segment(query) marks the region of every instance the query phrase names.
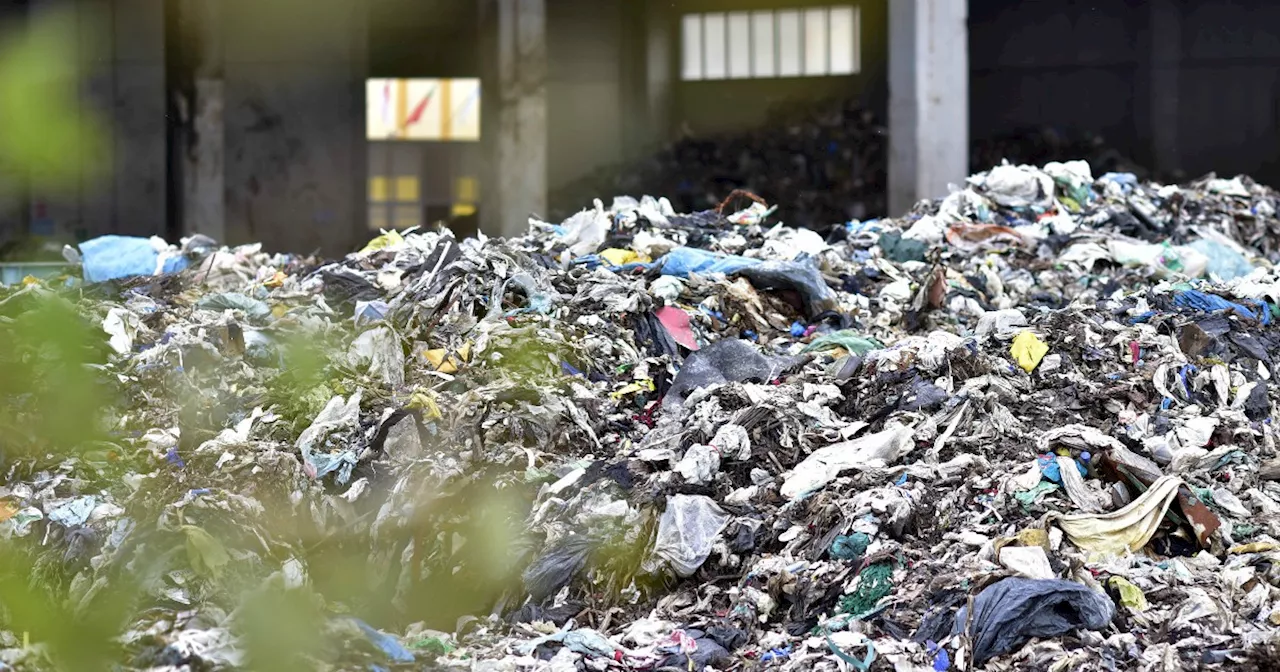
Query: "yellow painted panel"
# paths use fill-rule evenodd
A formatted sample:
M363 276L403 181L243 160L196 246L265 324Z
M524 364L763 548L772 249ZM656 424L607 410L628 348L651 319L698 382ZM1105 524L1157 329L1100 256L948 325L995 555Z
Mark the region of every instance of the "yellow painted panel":
M369 200L372 202L386 202L388 199L388 180L384 177L378 176L369 178Z
M415 176L402 176L396 178L396 200L399 202L417 202L419 199L419 179Z
M474 202L478 200L478 182L476 178L472 177L461 177L456 180L455 187L457 201L468 202Z

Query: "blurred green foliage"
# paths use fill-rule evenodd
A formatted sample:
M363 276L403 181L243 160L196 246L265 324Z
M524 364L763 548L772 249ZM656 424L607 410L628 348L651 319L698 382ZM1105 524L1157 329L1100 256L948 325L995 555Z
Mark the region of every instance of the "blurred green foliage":
M85 321L67 301L59 297L28 292L0 303L0 398L5 400L0 409L0 458L6 455L10 458L65 452L101 437L102 410L109 392L102 377L93 367L107 361L101 330Z
M13 646L4 633L29 638L22 670L102 670L117 662L135 667L159 661L173 633L137 635L174 608L161 597L172 573L185 574L194 613L225 613L225 621L195 624L229 628L249 670L301 670L361 657L378 661L384 657L344 615L357 615L381 628L396 629L415 621L448 631L460 616L486 614L503 595L518 591L520 574L529 561L525 519L539 483L512 479L513 471L477 460L474 472L450 480L437 477L426 463L415 468L414 494L397 509L395 530L371 538L367 527L382 506L379 499L334 516L319 489L340 493L330 484L301 479L292 444L333 395L363 390L375 409L408 403L369 377L344 366L341 355L353 334L342 328L308 338L282 333L274 354L252 360L252 386L266 394L226 395L232 405L223 422L260 404L281 418L263 429L280 452L237 451L254 459L256 469L232 475L215 464L221 451L196 451L192 443L178 444L180 464L145 448L140 435L166 418L178 425L199 390L214 390L232 381L219 377L248 363L235 357L194 364L194 357L155 360L149 377L121 382L108 364L111 351L93 306L104 287L59 290L33 285L0 295L0 482L32 482L57 474L71 475L78 493L111 492L135 526L102 570L85 566L104 539L95 538L89 551L72 559L73 531L44 520L28 536L0 540L0 651ZM446 427L462 419L436 417L427 451L460 450ZM301 582L283 579L279 567L294 559L306 570ZM207 506L177 507L195 490L208 491ZM0 515L26 505L0 493ZM302 507L290 503L297 492L306 492ZM253 505L234 497L236 492L251 493ZM200 434L211 439L218 426Z
M42 189L77 188L82 178L90 180L104 177L108 164L106 130L89 107L79 101L79 92L84 83L81 56L91 43L95 21L85 23L91 29L80 32L76 15L67 10L47 11L35 12L24 30L10 25L0 35L0 130L0 165L30 172Z

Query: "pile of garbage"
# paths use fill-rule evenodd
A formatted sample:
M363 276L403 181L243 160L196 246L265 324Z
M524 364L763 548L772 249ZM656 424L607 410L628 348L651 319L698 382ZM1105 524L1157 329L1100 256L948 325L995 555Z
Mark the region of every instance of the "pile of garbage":
M1142 179L1153 178L1152 172L1134 158L1117 148L1101 134L1093 131L1045 126L1022 128L992 136L973 139L970 155L970 168L977 172L1006 161L1010 163L1040 165L1071 160L1084 160L1089 164L1094 174L1103 174L1107 172L1130 172ZM1156 179L1164 179L1164 175L1156 175Z
M824 231L833 224L887 215L888 131L882 116L857 97L801 104L793 103L772 107L764 124L751 130L700 135L687 133L646 157L598 170L552 194L551 212L567 216L600 194L658 194L666 196L676 211L688 212L717 208L726 193L736 189L748 190L779 206L778 217L792 226ZM1144 180L1152 175L1139 162L1120 151L1098 133L1040 126L973 140L969 166L976 172L1003 162L1040 165L1074 159L1087 161L1093 174L1129 172Z
M616 197L556 223L532 220L524 237L456 239L442 231L386 232L344 259L329 262L189 239L179 246L116 236L68 250L84 277L29 282L0 296L0 393L0 669L102 669L94 651L129 669L456 669L1106 670L1275 669L1280 659L1280 464L1276 454L1274 353L1280 338L1280 194L1242 177L1163 186L1070 163L998 166L900 218L851 222L830 236L772 221L773 207L752 194L732 194L723 208L680 214L665 199Z
M733 189L747 189L780 206L779 213L791 226L824 229L833 223L886 215L887 131L881 118L854 98L800 105L794 104L771 107L766 124L744 131L697 135L688 133L641 159L597 171L551 195L552 213L569 214L601 194L659 194L667 197L677 211L690 212L713 208Z

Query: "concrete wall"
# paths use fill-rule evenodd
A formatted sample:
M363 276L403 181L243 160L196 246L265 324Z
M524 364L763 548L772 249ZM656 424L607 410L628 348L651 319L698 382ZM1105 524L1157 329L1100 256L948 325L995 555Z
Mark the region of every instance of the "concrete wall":
M1280 185L1280 138L1276 135L1280 122L1280 36L1274 29L1280 22L1280 5L1264 0L1245 0L1234 2L1174 2L1181 11L1179 34L1181 57L1177 67L1177 139L1181 167L1193 176L1213 169L1222 174L1246 172Z
M1157 0L1141 3L1107 3L1052 0L1025 0L1016 4L994 0L970 0L971 106L972 137L978 139L1024 127L1052 126L1066 130L1100 131L1108 144L1163 172L1180 171L1190 178L1214 169L1221 174L1249 173L1267 181L1280 182L1280 38L1272 29L1280 20L1280 5L1266 0Z
M1132 4L1063 2L1050 0L1025 0L1016 4L993 0L970 1L971 135L974 141L1026 127L1048 126L1101 132L1107 140L1127 152L1136 151L1134 83L1140 72L1143 57L1137 36L1145 24L1145 14Z

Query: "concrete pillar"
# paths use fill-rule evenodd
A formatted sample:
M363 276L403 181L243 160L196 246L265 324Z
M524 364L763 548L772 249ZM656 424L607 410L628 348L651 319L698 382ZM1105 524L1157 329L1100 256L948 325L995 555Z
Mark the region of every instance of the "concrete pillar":
M1182 29L1180 9L1176 0L1151 0L1147 5L1149 25L1148 35L1149 49L1149 117L1153 167L1157 172L1168 173L1180 169L1181 160L1178 143L1179 76L1182 53L1181 42Z
M180 28L184 43L182 71L189 79L172 93L178 98L183 130L177 154L181 162L182 184L182 223L184 236L199 233L220 241L226 241L224 159L225 152L224 95L222 40L222 15L220 3L210 3L203 0L182 0L180 11Z
M365 40L367 0L220 0L222 19L224 156L226 239L227 243L262 242L267 250L343 254L365 238L366 203L365 90L366 67Z
M525 232L529 215L546 216L548 187L546 9L544 0L483 0L480 22L483 66L482 97L482 140L485 144L487 157L486 179L482 184L481 229L489 235L517 235Z
M112 0L112 14L114 70L113 115L113 174L115 199L114 232L133 235L163 235L166 227L166 156L166 97L164 0Z
M676 56L679 52L676 13L663 3L646 3L647 15L647 48L645 68L647 103L647 135L641 153L647 152L651 147L665 140L670 134L677 63Z
M902 214L920 199L941 197L946 194L948 184L961 184L968 171L968 41L966 0L892 0L889 4L889 211L892 216Z

